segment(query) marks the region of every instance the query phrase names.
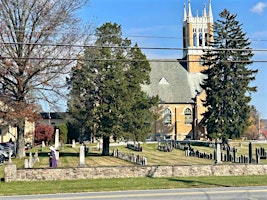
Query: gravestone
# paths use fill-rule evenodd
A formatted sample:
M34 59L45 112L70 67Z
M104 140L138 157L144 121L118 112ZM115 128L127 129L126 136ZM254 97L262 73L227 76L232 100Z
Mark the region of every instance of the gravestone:
M215 145L215 164L220 164L221 162L221 152L220 143L216 142Z
M249 146L249 158L248 162L251 163L252 163L252 143L250 141Z
M86 166L85 161L85 150L83 145L81 145L80 148L80 157L79 155L80 159L79 167L85 167Z
M236 162L237 150L234 146L233 148L233 162L235 163Z
M101 138L99 141L99 151L102 151L103 144L103 140Z
M34 157L34 162L39 162L38 152L35 152Z
M24 168L29 168L29 163L28 159L25 159L24 162Z
M11 156L12 154L12 150L9 149L8 157L9 159L8 163L11 164L12 162Z
M56 150L55 153L57 162L59 163L59 150Z
M29 160L28 164L29 168L30 168L34 167L31 165L33 165L33 161L32 152L30 152L29 156Z
M46 142L42 141L42 148L45 148L45 143Z
M55 149L58 150L59 148L59 129L56 129L55 136Z
M75 148L76 146L75 139L72 139L72 148Z

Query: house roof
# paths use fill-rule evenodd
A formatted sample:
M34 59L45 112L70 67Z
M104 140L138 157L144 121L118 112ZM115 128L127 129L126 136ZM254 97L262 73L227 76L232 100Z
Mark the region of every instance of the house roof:
M178 62L169 62L163 61L161 62L150 62L151 69L150 78L150 84L142 86L143 90L150 96L154 96L158 95L161 103L193 103L192 97L193 99L197 93L202 91L200 84L205 76L201 73L188 73L184 67Z

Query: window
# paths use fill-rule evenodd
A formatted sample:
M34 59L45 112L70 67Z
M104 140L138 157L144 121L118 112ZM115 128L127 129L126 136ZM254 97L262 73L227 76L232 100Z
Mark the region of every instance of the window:
M199 61L199 65L202 66L204 65L204 63L203 59L200 58Z
M209 34L205 33L205 46L208 46L208 35Z
M186 108L184 112L184 123L187 124L191 124L192 122L192 113L191 109L187 108Z
M172 123L172 118L171 111L168 107L164 112L164 125L171 125Z
M193 46L197 46L197 37L195 32L193 35Z
M199 36L199 46L202 46L202 39L203 41L202 33L200 33Z

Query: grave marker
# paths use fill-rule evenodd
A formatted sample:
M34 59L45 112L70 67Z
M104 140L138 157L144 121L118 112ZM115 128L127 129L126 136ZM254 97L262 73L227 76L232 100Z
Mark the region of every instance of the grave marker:
M59 129L56 129L55 136L55 149L58 150L59 146Z

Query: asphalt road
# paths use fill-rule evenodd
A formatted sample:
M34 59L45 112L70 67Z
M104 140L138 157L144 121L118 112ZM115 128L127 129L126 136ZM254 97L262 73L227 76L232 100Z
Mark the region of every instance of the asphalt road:
M161 199L168 200L243 200L267 200L267 186L262 186L260 187L244 187L210 188L203 188L181 189L152 190L123 191L109 192L100 192L78 193L58 194L36 195L10 196L0 196L0 200L77 200L96 199L107 200L105 199L114 200L163 200Z

